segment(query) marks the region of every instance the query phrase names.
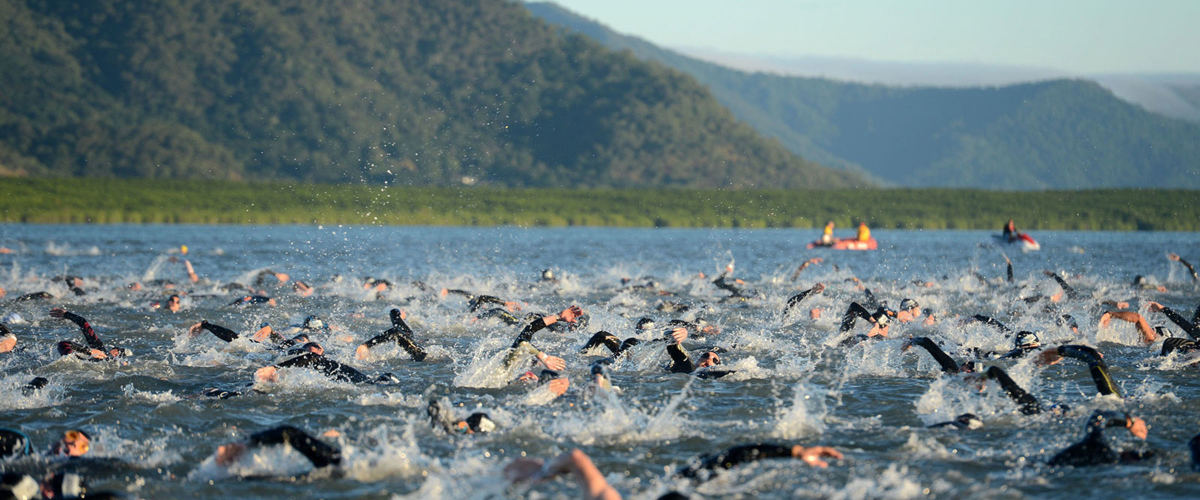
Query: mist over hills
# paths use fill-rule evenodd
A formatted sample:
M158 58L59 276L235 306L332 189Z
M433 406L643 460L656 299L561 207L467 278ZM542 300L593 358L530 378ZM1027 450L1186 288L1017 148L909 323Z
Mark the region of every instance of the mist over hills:
M29 0L0 0L0 61L0 175L281 180L445 185L476 183L504 186L677 187L846 187L865 184L860 177L805 161L737 120L690 76L613 51L583 37L567 36L532 17L522 5L499 0L325 2L316 0L206 2L197 0L44 2Z
M803 156L822 163L850 169L861 168L879 180L901 186L973 187L991 189L1077 189L1111 187L1149 187L1200 188L1200 124L1161 116L1124 101L1094 81L1063 79L998 86L960 87L890 86L736 70L663 49L638 38L617 33L604 26L550 3L530 3L525 6L550 23L588 36L607 46L674 67L693 75L738 117ZM1183 86L1180 95L1195 96L1192 87Z

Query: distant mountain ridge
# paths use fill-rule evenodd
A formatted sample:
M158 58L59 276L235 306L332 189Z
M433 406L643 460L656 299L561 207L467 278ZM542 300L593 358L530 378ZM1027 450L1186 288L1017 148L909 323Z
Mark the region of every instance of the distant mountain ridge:
M1093 81L1056 80L1006 86L968 88L896 87L738 71L665 50L635 37L622 35L551 3L528 3L527 8L550 23L589 36L607 46L674 67L693 75L739 118L803 156L825 164L851 169L861 168L876 178L895 185L929 187L970 187L990 189L1075 189L1116 187L1149 187L1200 188L1200 125L1153 114L1119 99Z
M582 37L565 35L532 17L521 5L502 0L254 1L153 0L144 2L0 0L0 61L0 175L240 179L449 185L475 183L503 186L768 188L847 187L865 184L862 178L805 161L737 120L689 75L612 51Z

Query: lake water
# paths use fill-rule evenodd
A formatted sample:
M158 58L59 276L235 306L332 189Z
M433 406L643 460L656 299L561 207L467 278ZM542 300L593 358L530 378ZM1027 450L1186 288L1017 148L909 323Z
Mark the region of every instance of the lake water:
M142 497L576 497L575 484L566 478L534 486L508 486L498 471L515 456L550 457L574 447L584 449L625 497L652 498L673 489L698 497L836 497L1200 496L1200 475L1191 471L1187 440L1200 431L1197 371L1186 359L1157 357L1162 341L1146 346L1130 323L1098 327L1102 299L1128 300L1151 321L1185 335L1162 315L1147 312L1146 301L1157 300L1190 316L1200 291L1183 266L1165 257L1171 250L1200 263L1196 233L1042 232L1039 253L996 246L990 232L874 230L881 249L870 253L804 249L817 230L568 229L294 226L62 226L0 225L0 244L15 251L0 257L3 314L18 313L25 321L8 324L19 338L18 352L0 356L0 427L21 428L43 449L67 428L83 428L94 436L89 484ZM1101 350L1126 398L1099 397L1085 366L1073 360L1042 368L1029 361L996 362L1040 401L1069 404L1069 414L1024 416L993 382L980 388L958 376L942 375L926 352L900 350L908 335L931 336L957 359L966 359L968 348L1004 352L1013 342L995 329L960 319L976 314L991 315L1017 329L1039 330L1046 344L1082 343ZM572 388L550 403L529 387L508 387L497 361L521 327L473 319L462 297L435 293L445 287L519 300L526 311L552 313L576 303L589 313L590 325L576 333L539 332L533 341L542 350L565 358ZM202 318L246 333L262 322L296 324L314 313L340 330L319 338L329 356L372 374L393 372L401 381L391 386L355 386L300 369L281 369L282 380L228 400L200 397L204 387L244 390L256 369L282 359L280 353L242 339L227 344L208 334L190 338L186 328ZM338 429L345 475L291 481L226 479L209 459L218 445L285 422L315 433ZM584 341L598 329L632 337L637 319L699 318L720 326L721 333L685 342L693 353L705 346L724 346L723 363L737 373L715 381L664 372L663 344L641 346L610 367L614 392L587 390L588 366L600 353L579 353ZM1150 437L1142 442L1117 428L1106 433L1112 447L1155 451L1154 457L1141 463L1077 468L1048 468L1047 459L1083 436L1083 423L1094 409L1123 409L1148 420ZM672 471L701 454L754 442L821 444L841 449L846 458L820 470L793 460L769 460L738 467L702 484L672 477ZM933 310L939 322L931 326L895 325L889 339L844 347L835 341L842 311L863 297L852 276L894 307L906 296ZM56 305L86 316L106 342L134 349L126 365L59 358L53 344L62 339L82 341L75 325L46 315ZM230 282L251 283L266 268L316 286L312 297L299 297L286 288L271 292L280 306L228 307L236 295L221 288ZM355 346L389 327L388 309L402 308L430 358L418 364L396 347L380 346L367 361L354 359ZM485 410L500 427L488 435L452 436L430 429L425 407L431 397L453 405L458 417ZM1055 324L1056 315L1018 299L1060 290L1042 271L1059 271L1083 298L1056 306L1079 321L1080 334ZM758 298L732 303L709 281L730 263ZM126 283L170 279L187 293L177 314L149 308L172 292L160 289L129 291ZM257 454L262 472L283 473L305 465L289 450L267 450ZM986 426L973 432L925 428L967 411L980 415ZM780 316L788 297L819 282L829 288L805 301L802 314ZM672 297L621 289L625 278L656 280ZM190 285L179 262L181 244L204 281ZM365 276L388 279L395 287L380 295L359 286ZM86 295L76 296L53 276L81 275ZM51 379L48 388L25 396L19 389L35 375ZM1136 274L1166 287L1166 293L1130 287ZM0 463L3 470L45 469L42 460ZM665 299L692 306L687 312L667 313L656 309ZM15 302L17 295L48 290L54 300ZM793 270L811 256L825 259L792 280ZM1004 253L1013 260L1016 283L1005 283ZM537 282L545 267L557 273L558 283Z

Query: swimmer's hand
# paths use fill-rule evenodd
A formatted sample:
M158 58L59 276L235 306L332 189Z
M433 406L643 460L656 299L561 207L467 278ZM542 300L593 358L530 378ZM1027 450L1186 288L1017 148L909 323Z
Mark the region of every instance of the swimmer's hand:
M49 314L50 317L57 318L61 319L64 318L67 311L61 307L58 307L50 309Z
M682 327L678 327L668 332L667 335L668 339L675 344L679 344L686 340L688 336L688 332L686 328Z
M798 445L792 447L792 457L802 459L807 465L823 468L827 467L828 463L821 458L827 458L842 459L843 455L835 449L824 446L805 447Z
M544 353L538 353L537 358L548 369L552 371L561 371L565 369L565 360L559 357L547 355Z
M575 323L576 321L583 313L582 309L578 305L573 305L561 311L558 318L569 323Z
M198 322L194 324L189 327L188 332L189 336L194 337L199 334L203 327L203 320L202 322Z
M231 443L225 445L219 446L215 458L215 462L222 467L227 467L239 459L245 452L247 448L245 444L241 443Z
M1127 428L1131 434L1140 439L1145 440L1148 434L1148 429L1145 420L1139 417L1134 417L1127 420Z
M1154 301L1150 301L1147 305L1148 310L1152 312L1163 312L1164 306Z
M1174 261L1180 261L1181 257L1178 254L1174 253L1168 253L1167 257L1168 257L1169 260Z

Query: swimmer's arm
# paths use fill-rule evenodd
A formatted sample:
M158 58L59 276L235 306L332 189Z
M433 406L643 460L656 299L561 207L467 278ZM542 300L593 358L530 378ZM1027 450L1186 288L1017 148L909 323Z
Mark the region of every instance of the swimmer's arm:
M930 339L926 337L915 337L906 344L906 348L910 345L916 345L925 349L939 364L943 372L948 373L958 373L960 369L957 363L951 358L935 343Z
M667 352L673 360L668 370L673 373L692 373L695 369L694 363L690 359L688 355L681 347L679 343L669 343L666 348Z
M1012 380L1004 370L998 367L992 366L986 372L986 376L991 379L997 380L1009 398L1019 405L1020 405L1022 414L1031 415L1040 413L1042 410L1037 400Z
M102 341L94 331L86 319L74 313L59 308L51 309L51 316L58 317L72 321L79 327L82 334L91 348L103 350L104 346Z
M220 339L226 342L231 342L240 336L235 332L222 326L209 323L205 320L200 322L198 330L207 330Z
M340 465L342 459L340 450L317 439L297 428L289 426L283 426L254 434L249 439L250 445L257 446L287 444L305 456L315 467L320 468L332 465Z
M1184 265L1189 271L1194 281L1200 281L1200 276L1195 269L1192 264L1187 261L1183 259L1177 254L1173 253L1169 253L1168 256L1169 260L1177 261Z
M1169 307L1160 304L1156 302L1149 302L1149 310L1160 312L1165 315L1173 322L1179 326L1194 339L1200 340L1200 329L1194 324L1188 321L1181 315ZM1196 311L1200 312L1200 308Z
M1044 274L1054 279L1060 286L1066 294L1067 298L1073 300L1078 298L1078 293L1060 276L1058 274L1051 271L1044 271Z

